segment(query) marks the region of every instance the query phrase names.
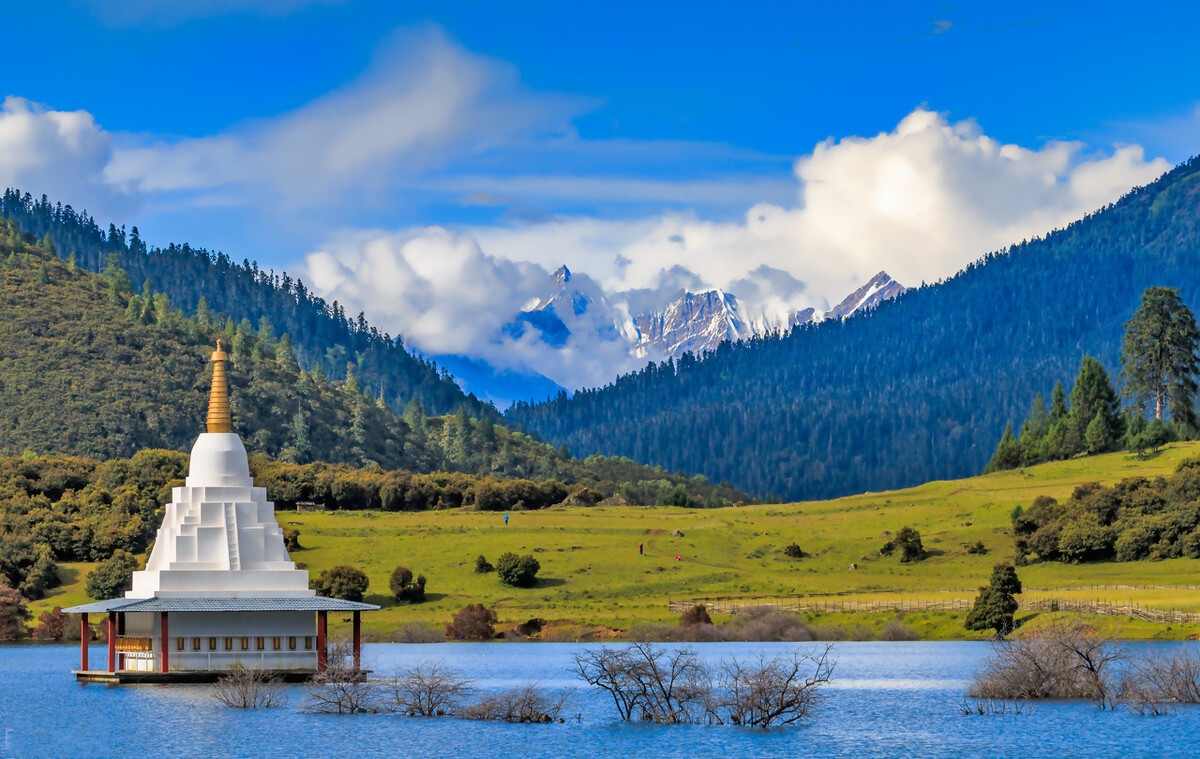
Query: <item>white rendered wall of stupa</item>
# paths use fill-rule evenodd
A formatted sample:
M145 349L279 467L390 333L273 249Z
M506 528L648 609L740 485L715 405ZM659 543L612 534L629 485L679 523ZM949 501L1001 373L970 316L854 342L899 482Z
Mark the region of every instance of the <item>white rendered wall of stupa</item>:
M145 570L133 573L132 589L125 594L130 598L171 597L304 597L316 594L308 586L308 572L296 568L288 554L274 512L274 504L267 500L265 488L253 487L244 446L236 433L201 433L192 449L188 476L183 487L172 488L172 502L167 505Z
M314 613L301 611L274 611L270 612L173 612L169 615L167 645L169 671L199 671L228 670L237 666L277 670L317 669L317 639ZM125 631L121 640L142 639L145 651L122 651L124 670L160 671L161 661L160 619L158 613L130 612L125 615Z

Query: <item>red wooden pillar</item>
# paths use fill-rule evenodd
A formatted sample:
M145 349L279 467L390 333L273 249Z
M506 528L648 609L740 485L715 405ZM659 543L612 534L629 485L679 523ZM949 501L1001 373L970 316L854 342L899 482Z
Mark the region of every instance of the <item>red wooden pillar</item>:
M168 613L165 611L160 612L161 636L160 642L161 666L161 673L167 673L169 669L169 647L168 624Z
M89 654L90 632L87 613L82 613L80 617L81 663L80 665L81 671L87 671L89 664Z
M107 671L111 673L116 671L116 639L117 635L116 616L116 612L108 611L106 634L107 640Z
M327 667L328 654L327 649L327 612L323 610L317 612L317 671L325 671Z
M357 671L361 669L361 636L360 615L360 611L353 611L353 655L354 669Z

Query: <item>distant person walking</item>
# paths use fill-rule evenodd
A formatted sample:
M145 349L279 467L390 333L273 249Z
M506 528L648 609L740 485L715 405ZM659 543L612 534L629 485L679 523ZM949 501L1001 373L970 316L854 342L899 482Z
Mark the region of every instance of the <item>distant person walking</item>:
M505 512L504 517L504 522L505 526L507 526L509 522L509 514Z
M644 556L644 547L643 542L639 542L638 545L639 554L640 556Z

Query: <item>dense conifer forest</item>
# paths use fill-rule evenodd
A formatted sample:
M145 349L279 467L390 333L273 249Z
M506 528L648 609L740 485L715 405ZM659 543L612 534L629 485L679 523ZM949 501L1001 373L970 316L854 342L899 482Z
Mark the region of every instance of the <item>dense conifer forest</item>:
M49 200L44 194L39 200L10 187L0 199L0 216L14 222L19 230L41 240L47 235L63 259L74 255L77 266L96 273L105 269L111 255L139 290L148 281L155 292L166 293L174 307L192 315L202 307L257 325L266 318L278 332L290 335L298 364L307 369L318 367L330 378L344 379L350 366L360 382L399 411L414 397L432 414L446 414L464 405L471 417L499 419L495 411L472 396L466 396L450 377L428 361L408 353L399 337L393 338L369 325L362 314L351 319L337 302L329 303L311 293L300 280L260 268L248 259L238 265L225 254L183 244L149 249L134 226L129 232L110 223L106 233L88 214Z
M1113 378L1118 374L1123 331L1147 286L1179 287L1183 302L1200 305L1200 160L1193 158L1149 185L1057 232L989 254L945 282L917 288L867 314L795 329L788 335L720 346L708 354L650 365L605 387L564 395L542 404L517 404L505 414L510 422L582 454L598 452L700 473L754 493L789 499L820 498L975 474L988 463L1006 426L1030 416L1030 399L1059 382L1070 385L1085 355L1093 355Z

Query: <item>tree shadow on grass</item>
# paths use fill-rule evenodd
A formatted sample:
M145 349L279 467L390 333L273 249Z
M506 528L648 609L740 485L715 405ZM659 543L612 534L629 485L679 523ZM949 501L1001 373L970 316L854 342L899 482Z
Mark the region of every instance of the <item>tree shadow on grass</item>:
M60 581L60 587L53 589L47 593L47 597L65 592L65 586L74 585L80 578L80 570L76 568L65 567L60 565L57 569L57 575Z
M540 588L556 587L565 585L567 581L561 578L537 578L535 587Z

